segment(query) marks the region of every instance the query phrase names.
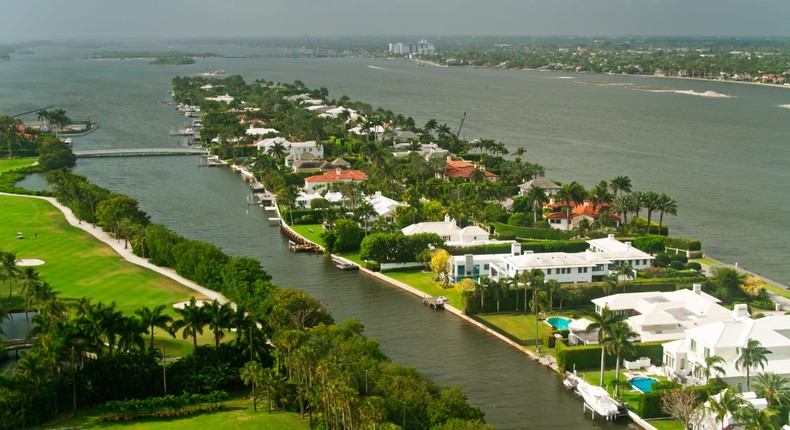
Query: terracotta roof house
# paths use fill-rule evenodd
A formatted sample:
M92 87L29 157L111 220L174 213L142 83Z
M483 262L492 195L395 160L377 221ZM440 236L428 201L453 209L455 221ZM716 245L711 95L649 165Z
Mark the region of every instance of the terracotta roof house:
M619 223L620 219L619 215L607 213L609 210L609 204L594 205L591 201L586 200L580 205L570 202L570 224L568 221L566 210L560 210L556 212L551 212L546 215L551 228L563 230L571 230L576 227L581 219L586 219L592 222L597 220L602 213L606 213L607 219ZM563 202L556 202L551 198L550 203L544 204L544 208L559 209L569 205Z
M475 170L481 170L485 178L491 181L496 181L497 175L487 171L483 167L464 160L450 160L448 155L448 159L446 162L444 174L436 174L441 176L441 178L446 180L450 178L460 178L469 181L472 174Z
M363 181L367 179L367 175L363 172L358 170L343 170L337 167L335 170L326 172L320 175L316 175L305 178L305 185L304 187L307 192L313 192L318 187L340 182Z

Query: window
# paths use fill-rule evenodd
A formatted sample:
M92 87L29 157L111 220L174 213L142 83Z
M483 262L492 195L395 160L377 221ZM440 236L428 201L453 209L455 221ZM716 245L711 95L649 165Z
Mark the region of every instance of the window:
M484 271L488 271L489 269L489 264L484 264L483 269Z
M706 358L710 357L710 349L708 347L704 347L704 357Z
M547 275L551 275L552 273L552 269L548 268L550 269L547 269Z
M691 342L691 349L692 351L696 351L697 349L697 344L696 340L692 339Z

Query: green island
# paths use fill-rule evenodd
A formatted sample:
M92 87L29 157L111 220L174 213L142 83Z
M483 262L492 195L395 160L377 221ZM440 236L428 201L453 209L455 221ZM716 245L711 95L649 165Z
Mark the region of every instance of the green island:
M151 58L151 64L162 65L179 65L194 64L196 58L204 58L217 57L217 54L209 53L198 53L178 51L96 51L89 58L100 59L128 59Z
M445 296L448 309L495 331L541 363L562 372L579 371L577 383L598 384L642 418L675 418L655 427L682 428L702 402L734 395L714 354L696 372L706 383L691 387L659 375L651 392L633 392L622 378L620 360L663 362L661 342L635 342L624 315L596 308L590 302L619 293L706 292L734 312L748 304L754 318L774 307L762 280L705 259L700 241L670 236L663 216L676 216L681 208L666 192L638 190L626 176L604 179L588 188L573 180L548 180L544 167L527 161L524 147L510 154L505 145L492 139L462 140L458 129L431 120L419 127L412 118L343 97L331 99L326 88L308 89L299 80L290 84L260 80L248 84L238 75L222 79L174 77L174 101L195 103L202 113L201 142L217 157L251 173L276 199L281 220L302 241L434 297ZM1 232L2 277L11 294L0 300L3 310L36 311L34 348L20 359L17 374L3 376L3 409L9 426L35 424L79 409L89 426L109 421L184 422L170 414L186 413L199 425L233 410L249 418L268 415L255 409L296 414L298 426L348 428L379 424L398 425L404 407L410 410L409 422L441 429L486 428L481 410L470 406L459 388L439 388L413 370L390 364L356 320L337 325L318 301L302 292L275 287L257 260L228 256L211 244L189 240L151 222L133 198L110 192L67 170L76 162L70 151L50 135L32 133L10 118L1 116L10 161L0 161L0 191L34 195L14 185L26 173L45 171L54 197L86 224L94 224L135 255L220 294L198 297L155 276L129 296L111 294L107 286L127 284L131 272L114 252L99 244L106 272L81 274L95 282L56 269L74 251L90 257L78 244L94 240L60 220L60 228L75 235L73 248L60 251L33 248L52 233L55 210L44 216L46 203L26 197L6 197L13 222ZM641 252L639 261L592 265L587 282L559 282L551 271L538 268L494 276L481 265L464 267L461 259L470 254L477 258L526 251L523 255L584 253L603 240L613 240ZM548 317L588 318L598 330L594 343L571 346L569 330L548 325ZM487 238L472 245L408 227L445 222ZM730 404L753 415L737 415L740 420L784 425L788 414L778 414L782 401L758 412L736 399ZM741 364L748 370L766 359L759 343L743 346L754 356ZM370 199L383 197L395 202L390 213L380 214ZM244 132L252 125L275 129L275 136L256 137ZM193 392L195 403L185 404L167 397L167 393ZM125 399L154 399L144 407L110 403ZM119 383L91 384L92 378L110 374ZM44 265L16 267L20 259L42 259ZM323 111L306 109L312 100L328 105ZM250 387L252 400L238 398L245 384ZM145 382L127 383L131 375L147 375ZM79 423L60 416L57 426ZM362 376L376 381L369 393ZM180 300L186 301L179 309L163 306ZM777 392L785 393L786 381L778 380ZM14 235L24 228L26 237L20 242ZM35 156L39 164L26 167Z

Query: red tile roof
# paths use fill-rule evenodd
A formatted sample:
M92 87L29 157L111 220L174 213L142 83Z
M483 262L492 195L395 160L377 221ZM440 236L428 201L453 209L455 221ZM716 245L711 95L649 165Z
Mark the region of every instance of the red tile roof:
M367 176L364 172L357 170L347 170L335 169L337 170L327 171L320 175L316 175L305 178L305 182L323 183L328 182L334 182L346 180L359 181L366 180Z
M608 211L609 207L609 204L597 205L593 205L591 201L585 200L584 204L578 205L571 203L570 217L573 218L580 216L586 216L595 219L597 219L601 211ZM559 211L557 212L552 212L546 215L547 218L556 219L566 219L566 211ZM569 204L556 202L552 204L544 204L544 207L555 208L567 206ZM607 218L619 221L620 217L614 214L609 214Z
M476 168L474 164L467 161L459 160L454 160L450 161L446 161L445 177L458 177L468 179ZM484 176L487 178L495 178L498 176L488 171L483 171Z

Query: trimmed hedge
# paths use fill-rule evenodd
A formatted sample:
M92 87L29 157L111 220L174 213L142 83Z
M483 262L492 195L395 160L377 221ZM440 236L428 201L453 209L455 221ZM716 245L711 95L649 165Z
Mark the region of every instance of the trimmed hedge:
M661 399L662 393L668 390L680 388L680 384L675 383L657 382L652 385L652 391L644 394L640 396L636 412L643 419L659 418L670 416L661 408ZM696 392L701 402L706 401L709 395L706 386L696 386L684 389Z
M598 345L568 346L564 341L556 342L556 351L558 367L561 371L572 369L591 369L600 368L601 347ZM626 353L622 354L621 358L627 360L632 360L641 357L649 357L651 361L657 363L662 361L663 355L662 342L653 342L649 343L634 343L634 353L630 354ZM614 367L616 363L616 355L605 354L605 362L607 367Z
M501 244L490 244L471 246L444 246L443 248L450 254L455 256L460 255L473 254L477 255L502 254L510 253L511 249L511 243L505 243Z
M281 207L282 217L290 223L291 215L293 216L293 222L295 225L306 224L316 224L323 221L323 212L319 209L297 209L291 210Z
M664 242L666 247L673 248L683 249L691 251L700 251L702 248L701 242L698 240L694 240L677 237L665 237Z
M530 239L555 240L565 240L569 239L575 235L575 233L571 232L554 229L522 227L498 223L492 223L496 230L497 231L513 231L518 237Z

